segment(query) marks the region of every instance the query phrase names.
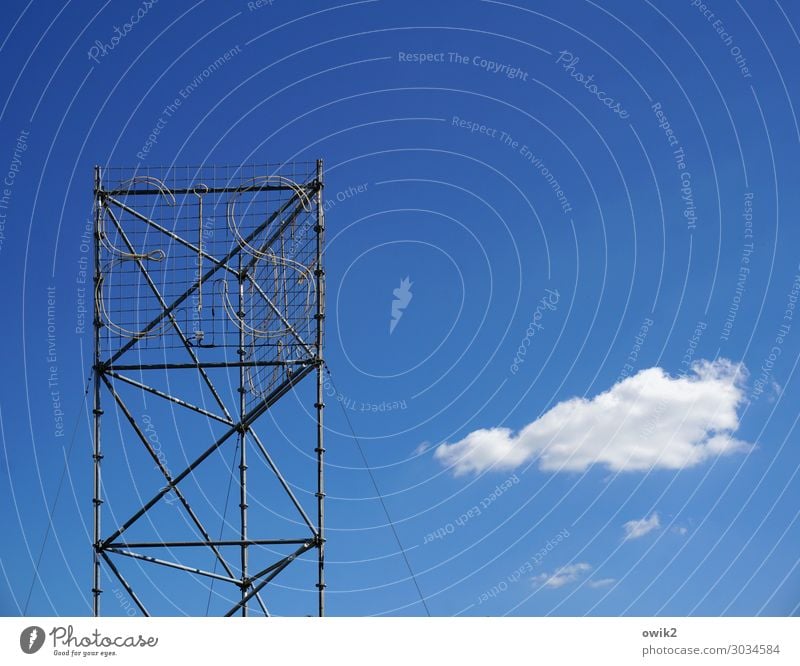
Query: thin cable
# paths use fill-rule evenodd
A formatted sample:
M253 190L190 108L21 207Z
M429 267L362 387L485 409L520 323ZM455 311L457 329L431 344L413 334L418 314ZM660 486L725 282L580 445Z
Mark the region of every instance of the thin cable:
M237 440L232 460L229 482L223 512L221 525L219 534L218 541L222 540L223 533L226 522L226 518L230 497L234 475L234 470L239 446L239 442ZM208 617L215 579L212 579L209 589L209 594L206 611L206 615ZM214 564L212 572L216 573L218 561L218 558L215 558Z
M78 426L82 412L86 403L86 399L91 385L92 375L90 374L87 381L82 403L74 424L70 441L68 448L66 457L54 499L48 513L48 524L35 565L33 578L30 584L23 611L23 616L27 615L28 608L36 581L39 577L39 569L43 555L53 524L53 517L59 500L67 470L69 461L74 444Z
M342 410L355 443L362 459L365 468L368 473L377 496L383 509L385 515L401 553L411 578L417 591L418 595L428 617L431 617L431 614L409 559L400 539L376 480L359 440L355 432L348 414L341 402L337 400ZM338 390L332 376L330 369L326 363L325 368L334 389L338 395Z

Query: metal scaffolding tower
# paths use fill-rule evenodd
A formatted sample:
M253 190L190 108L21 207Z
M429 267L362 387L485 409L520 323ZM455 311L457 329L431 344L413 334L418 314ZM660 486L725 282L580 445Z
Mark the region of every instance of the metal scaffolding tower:
M323 185L322 161L233 167L94 168L94 198L93 613L100 616L103 574L119 584L141 614L148 615L148 595L193 616L207 613L212 604L226 615L270 614L272 592L279 598L313 599L313 612L324 615L323 323L325 315ZM275 579L294 562L313 572L314 584L277 587ZM268 441L255 432L271 420L279 432ZM232 521L225 513L232 491L239 513ZM289 420L271 415L284 406L296 411ZM156 570L190 578L178 586ZM293 459L293 474L285 474L280 457ZM308 375L316 376L316 387L301 383ZM189 582L207 584L191 592ZM162 436L168 426L176 436Z

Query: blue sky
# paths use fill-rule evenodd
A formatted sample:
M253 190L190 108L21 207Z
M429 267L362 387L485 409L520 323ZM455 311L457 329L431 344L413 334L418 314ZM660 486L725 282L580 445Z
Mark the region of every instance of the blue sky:
M335 384L326 408L329 614L424 614L419 595L349 430L346 412L367 457L427 606L434 615L797 615L800 598L797 409L799 231L797 79L798 10L785 2L416 2L161 2L16 3L0 31L0 154L4 333L2 350L0 496L5 537L0 545L0 613L83 615L90 611L91 446L84 398L92 338L79 330L81 238L91 214L92 165L192 165L325 159L328 305L326 355ZM265 419L262 434L306 506L313 502L308 386ZM152 565L125 561L128 574L150 587L152 609L164 615L203 612L209 588L188 574L152 575ZM107 443L107 484L120 492L120 515L159 485L121 430ZM278 614L304 614L314 607L310 561L289 566L270 597ZM178 427L164 407L147 407L175 468L210 434L206 424ZM216 531L222 523L230 458L219 457L217 470L197 477ZM290 520L266 481L254 521ZM125 614L128 597L106 579L103 614ZM29 591L63 470L55 516L30 598ZM178 520L167 506L162 525Z

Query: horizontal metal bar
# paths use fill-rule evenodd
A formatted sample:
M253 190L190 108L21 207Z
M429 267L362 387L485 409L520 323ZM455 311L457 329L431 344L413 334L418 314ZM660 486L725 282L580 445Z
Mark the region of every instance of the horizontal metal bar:
M313 365L316 360L312 358L307 358L303 359L289 359L281 361L217 362L181 363L126 364L114 364L103 366L102 371L160 370L169 369L226 368L251 367L285 366L306 365Z
M140 542L110 543L106 548L149 548L198 547L219 546L264 545L305 544L312 540L307 537L298 539L261 539L243 540L191 541L165 542Z
M106 375L128 384L136 387L191 410L215 420L230 425L234 424L231 420L213 413L200 407L152 387L120 374L107 370Z
M316 191L316 181L310 181L310 184L284 185L267 185L241 186L209 188L200 192L204 196L208 194L219 193L233 193L255 191L283 191L290 190L295 191L299 188L311 191ZM195 188L167 188L163 191L156 188L147 188L143 189L131 188L122 188L124 189L101 190L95 194L106 195L162 195L166 192L176 195L180 195L197 194Z
M116 554L153 563L212 578L237 585L242 584L239 580L204 570L145 555L120 549L103 547L103 552L112 552Z

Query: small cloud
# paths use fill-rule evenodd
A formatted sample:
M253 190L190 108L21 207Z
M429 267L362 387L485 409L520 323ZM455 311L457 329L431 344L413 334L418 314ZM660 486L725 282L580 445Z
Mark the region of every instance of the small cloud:
M688 529L684 526L674 526L671 531L676 534L681 535L679 536L684 536L688 533Z
M591 588L596 589L608 587L616 583L616 578L601 578L603 579L589 580L587 585Z
M431 443L426 441L421 443L412 451L412 455L417 456L421 455L426 452L431 448Z
M645 369L618 382L606 391L591 398L576 397L561 402L517 432L503 426L477 429L456 442L440 444L433 455L457 476L491 469L511 470L535 459L540 470L547 472L582 472L594 465L602 466L613 472L662 469L677 470L696 466L710 459L752 450L752 445L732 437L740 423L738 409L746 400L744 385L747 374L744 365L719 358L713 361L699 360L692 365L690 373L674 377L658 366Z
M768 396L768 400L770 403L774 403L780 395L783 389L780 384L776 380L772 380L770 388L770 392Z
M578 580L593 568L590 564L584 562L564 566L551 573L543 573L532 578L533 583L540 586L555 589L574 582Z
M637 520L633 520L626 522L623 526L625 533L624 541L640 538L654 530L660 528L660 518L655 511L650 517Z

